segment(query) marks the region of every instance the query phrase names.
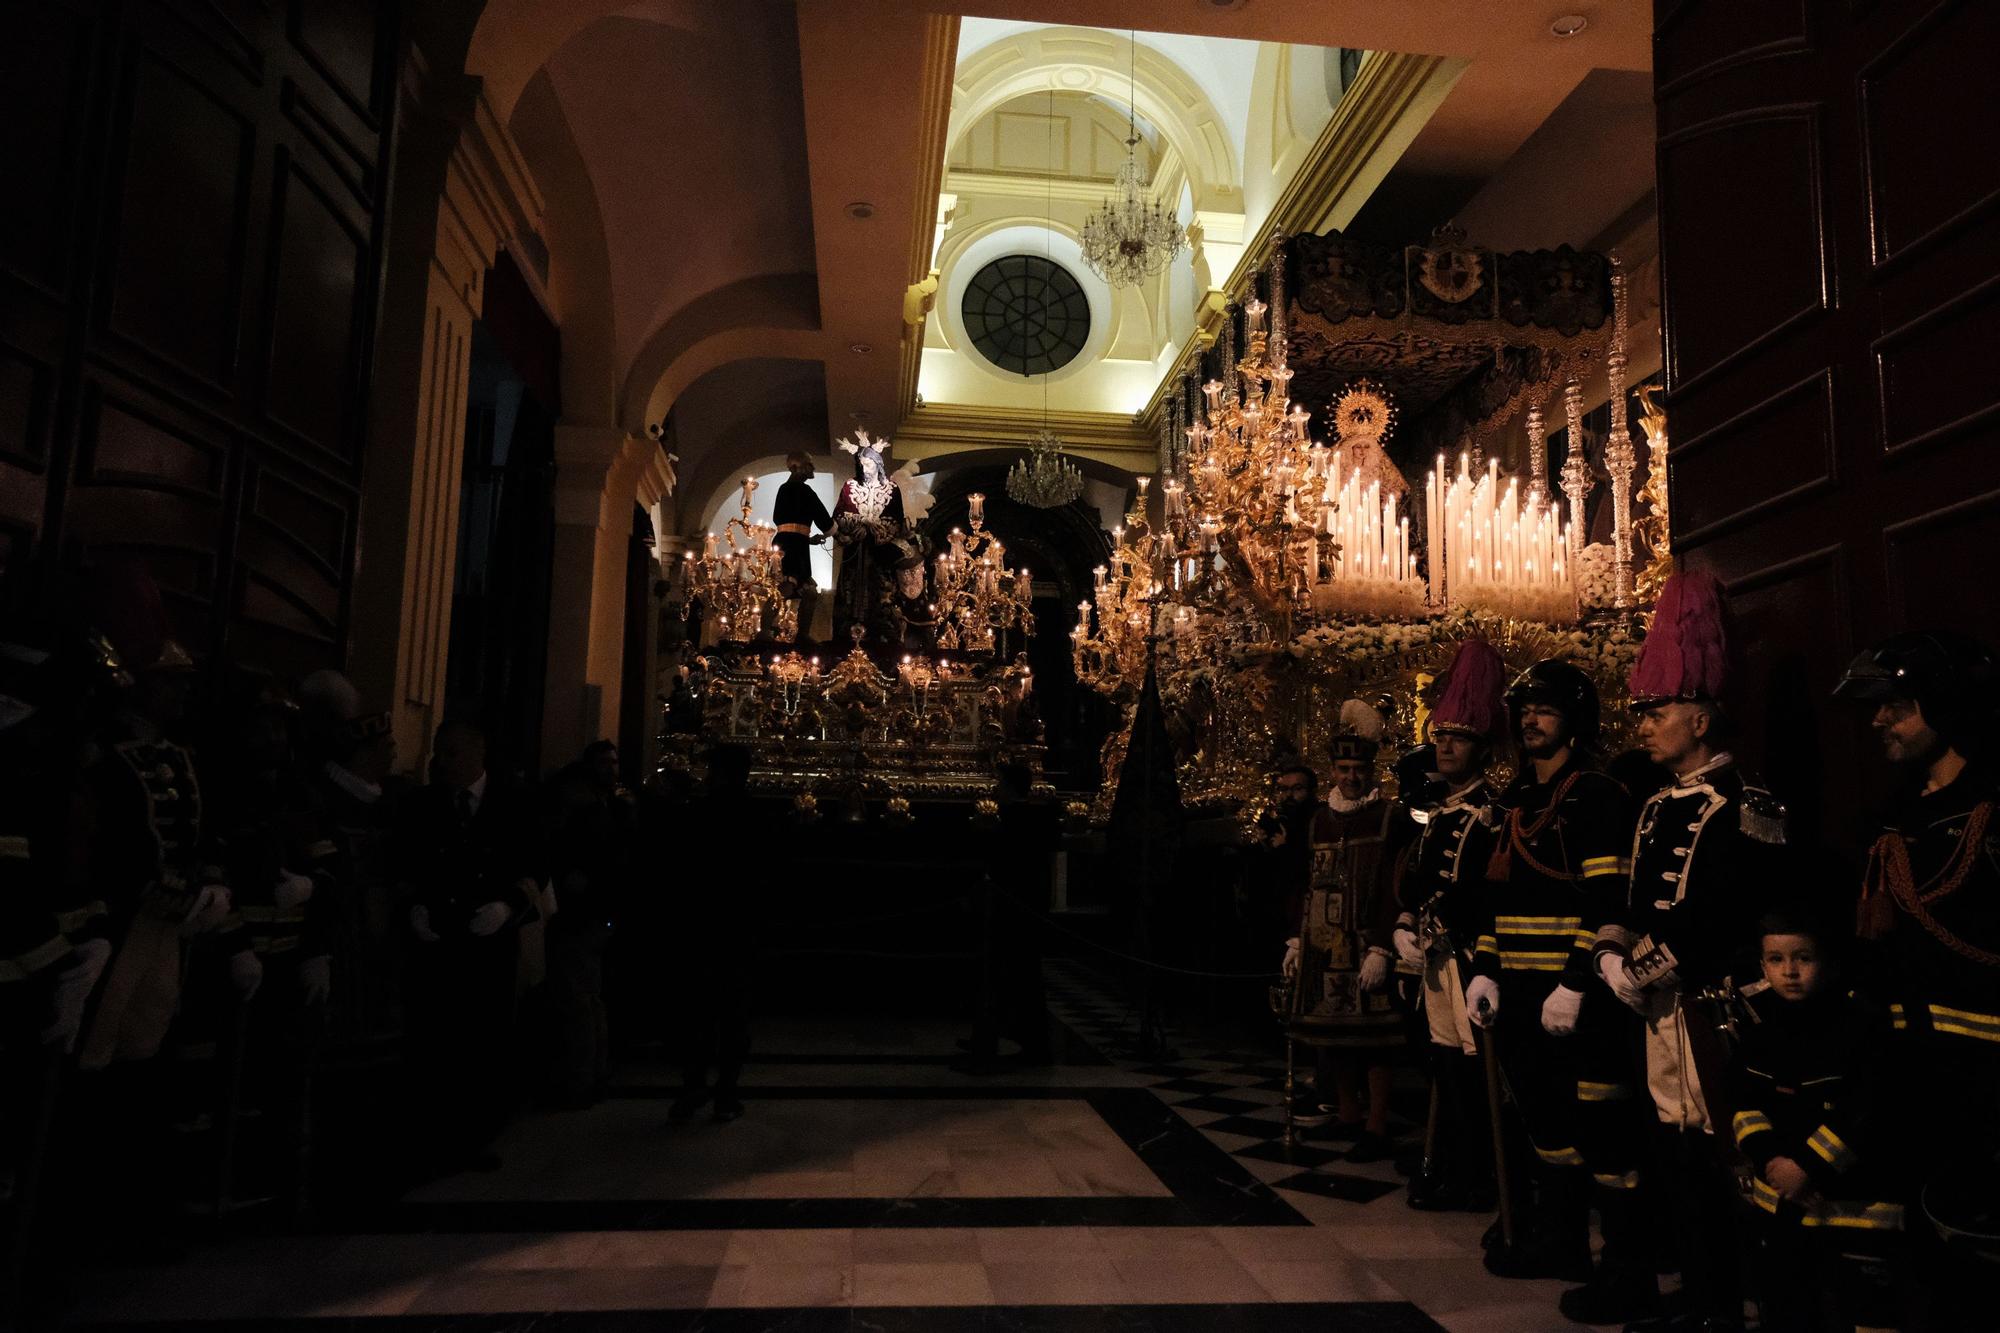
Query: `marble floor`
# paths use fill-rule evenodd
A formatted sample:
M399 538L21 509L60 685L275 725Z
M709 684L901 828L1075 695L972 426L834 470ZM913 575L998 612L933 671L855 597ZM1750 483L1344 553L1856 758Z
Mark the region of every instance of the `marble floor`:
M142 1329L750 1330L1298 1330L1391 1332L1559 1329L1555 1283L1500 1282L1483 1272L1477 1242L1488 1218L1409 1211L1391 1165L1345 1163L1336 1145L1283 1146L1278 1051L1191 1044L1163 1065L1118 1058L1116 1042L1130 1016L1082 972L1053 973L1051 999L1075 1057L1053 1066L977 1076L956 1071L953 1026L873 1019L760 1024L740 1121L667 1124L670 1085L663 1071L634 1071L595 1109L524 1116L501 1141L502 1169L441 1180L325 1233L210 1243L176 1267L107 1274L71 1317L76 1327Z

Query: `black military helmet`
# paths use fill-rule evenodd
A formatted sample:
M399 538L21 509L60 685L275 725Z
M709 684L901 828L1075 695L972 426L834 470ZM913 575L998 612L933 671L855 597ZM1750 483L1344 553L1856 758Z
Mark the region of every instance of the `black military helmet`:
M1593 746L1598 738L1600 723L1600 701L1595 684L1587 674L1569 662L1551 658L1536 662L1518 675L1505 693L1511 732L1518 736L1521 711L1526 704L1535 703L1560 710L1569 726L1572 742L1581 749Z
M1836 698L1873 702L1904 698L1918 703L1926 723L1949 742L1961 743L1979 736L1991 724L1995 711L1995 689L2000 680L1993 652L1975 638L1957 632L1938 630L1897 634L1854 657L1833 692Z

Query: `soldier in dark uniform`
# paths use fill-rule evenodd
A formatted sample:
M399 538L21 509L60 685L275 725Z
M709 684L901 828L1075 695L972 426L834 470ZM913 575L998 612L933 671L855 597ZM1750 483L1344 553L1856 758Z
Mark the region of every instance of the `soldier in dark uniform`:
M1430 722L1438 798L1413 813L1421 829L1401 873L1395 944L1399 957L1422 971L1421 1001L1439 1113L1427 1169L1410 1179L1409 1206L1424 1210L1490 1208L1492 1196L1491 1132L1483 1075L1464 1000L1475 944L1491 928L1486 873L1499 828L1486 771L1505 731L1504 668L1497 652L1484 641L1468 640L1458 648Z
M1485 1264L1499 1276L1589 1279L1583 1300L1595 1309L1615 1297L1628 1317L1645 1313L1657 1288L1639 1238L1637 1134L1614 1132L1636 1109L1637 1021L1594 981L1589 965L1597 928L1622 908L1632 823L1625 790L1595 766L1600 707L1595 686L1579 668L1547 659L1522 672L1507 693L1510 721L1523 766L1499 801L1505 817L1489 872L1493 929L1478 940L1467 1000L1476 1022L1498 1029L1499 1054L1533 1159L1533 1202L1515 1246L1490 1246ZM1604 1267L1592 1277L1587 1226L1594 1179L1605 1228Z
M1762 901L1779 880L1784 813L1766 792L1747 784L1725 742L1727 667L1719 586L1705 573L1672 575L1661 591L1653 626L1630 676L1631 707L1639 714L1639 738L1649 758L1672 778L1643 804L1632 844L1630 895L1619 917L1600 926L1593 949L1596 972L1643 1024L1646 1079L1656 1117L1653 1194L1665 1207L1682 1262L1682 1309L1634 1325L1645 1332L1739 1328L1743 1287L1731 1231L1735 1194L1715 1134L1729 1119L1718 1077L1726 1065L1712 1000L1718 986L1754 980L1753 930Z
M1739 1042L1728 1080L1732 1137L1753 1169L1749 1198L1761 1215L1756 1291L1762 1331L1785 1333L1893 1327L1899 1323L1893 1267L1904 1218L1895 1127L1884 1113L1894 1089L1880 1078L1888 1029L1879 1008L1846 991L1830 947L1839 939L1810 913L1782 909L1768 914L1750 932L1759 943L1762 978L1747 1003L1750 1020L1737 1024ZM1722 1320L1674 1327L1722 1328Z
M605 957L615 922L623 915L636 867L637 813L635 801L620 780L618 752L613 741L598 740L549 784L556 804L549 856L557 907L547 926L547 987L556 1027L551 1089L558 1105L574 1108L595 1104L609 1078L609 1030L605 1002Z
M819 591L812 577L809 546L823 542L833 526L833 517L809 483L816 471L809 455L801 451L787 455L788 480L779 486L774 502L773 519L776 529L773 540L781 554L781 573L784 595L799 600L799 636L809 636Z
M99 615L135 683L87 749L76 816L87 897L105 904L103 931L113 950L80 1043L75 1115L66 1116L66 1130L76 1136L76 1162L91 1176L74 1190L102 1210L102 1239L109 1248L137 1257L177 1249L180 1235L173 1212L181 1154L168 1135L177 1097L184 1111L190 1090L160 1056L190 976L207 976L223 996L248 997L261 983L261 964L240 931L196 755L176 737L190 706L195 676L191 657L169 634L159 591L142 570L106 570L98 592Z
M82 746L95 714L133 684L105 639L14 616L0 639L0 1200L0 1240L6 1256L0 1275L0 1325L41 1300L51 1279L79 1261L87 1203L72 1178L78 1152L57 1152L64 1082L90 1000L110 954L102 909L80 896L71 867L71 818ZM81 1138L72 1147L88 1153L97 1146Z
M398 819L394 863L404 885L413 947L407 1005L412 1070L423 1110L430 1170L494 1169L499 1163L489 1146L509 1114L514 991L519 959L519 927L537 918L541 870L540 813L527 795L487 768L484 735L470 724L453 722L440 727L434 742L430 785L412 797Z
M216 791L215 807L220 849L228 870L236 914L251 948L262 965L264 980L250 1006L237 1058L244 1062L245 1103L258 1109L264 1137L257 1188L284 1198L289 1215L302 1217L309 1204L305 1164L311 1152L309 1108L314 1066L325 1036L326 1005L332 988L332 953L341 892L339 847L295 759L292 737L296 708L271 681L248 681L232 721L235 732Z
M1347 1158L1359 1162L1382 1160L1393 1151L1386 1131L1393 1058L1405 1042L1391 984L1395 864L1408 822L1373 783L1384 720L1365 701L1349 700L1341 709L1342 734L1332 743L1334 790L1312 819L1309 872L1293 917L1300 931L1288 941L1282 970L1296 982L1291 1035L1320 1051L1318 1083L1321 1099L1330 1098L1336 1121L1315 1132L1321 1137L1354 1139Z
M356 687L341 673L322 669L300 681L301 745L307 782L320 824L334 845L334 878L341 888L330 925L333 955L340 972L339 985L327 999L329 1036L340 1041L378 1039L401 1030L400 991L407 904L396 902L395 872L389 862L395 800L390 786L396 751L391 718L387 712L366 710Z
M1867 991L1888 1001L1892 1028L1890 1075L1909 1109L1902 1136L1915 1153L1906 1193L1919 1298L1916 1327L1945 1329L1981 1326L1992 1316L1976 1262L1940 1243L1941 1227L1992 1233L1993 1198L2000 1195L2000 909L2000 791L1992 764L1995 689L2000 680L1991 649L1965 636L1934 630L1895 636L1854 659L1835 695L1873 705L1872 724L1885 757L1905 786L1902 800L1872 848L1858 913Z

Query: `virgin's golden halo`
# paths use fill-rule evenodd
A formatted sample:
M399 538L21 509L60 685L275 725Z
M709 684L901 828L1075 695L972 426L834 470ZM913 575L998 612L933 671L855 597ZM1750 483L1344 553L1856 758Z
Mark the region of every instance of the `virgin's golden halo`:
M1394 428L1395 408L1387 394L1367 380L1360 380L1341 394L1335 401L1333 417L1338 439L1342 441L1364 438L1381 441L1386 439Z

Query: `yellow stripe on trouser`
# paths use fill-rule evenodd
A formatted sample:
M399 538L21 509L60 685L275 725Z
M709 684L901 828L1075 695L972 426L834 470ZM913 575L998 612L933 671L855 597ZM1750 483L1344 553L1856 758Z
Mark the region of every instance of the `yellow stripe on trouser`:
M1614 857L1596 857L1585 859L1582 865L1583 878L1588 878L1629 873L1629 863L1622 858Z
M1821 1125L1807 1139L1806 1146L1836 1170L1848 1170L1858 1161L1858 1157L1829 1126Z
M1774 1126L1763 1112L1752 1110L1738 1111L1733 1118L1732 1125L1735 1139L1739 1147L1748 1138L1757 1133L1771 1131Z
M1579 1080L1577 1084L1577 1097L1580 1102L1612 1102L1631 1100L1634 1094L1633 1086L1626 1084Z
M1856 1203L1832 1201L1820 1205L1804 1217L1802 1225L1854 1229L1885 1230L1902 1230L1904 1223L1904 1211L1902 1205L1890 1202Z
M1865 1202L1825 1201L1805 1211L1799 1222L1804 1226L1878 1230L1899 1230L1903 1228L1904 1212L1902 1205L1890 1202ZM1764 1212L1775 1214L1782 1197L1774 1188L1760 1178L1752 1180L1752 1200Z
M1576 916L1496 916L1494 923L1497 933L1568 935L1580 927L1581 918Z
M1585 1163L1581 1153L1570 1147L1551 1149L1536 1147L1535 1151L1538 1158L1548 1165L1583 1167Z
M1640 1177L1638 1171L1629 1171L1621 1174L1593 1173L1593 1179L1597 1184L1606 1188L1621 1190L1636 1190L1640 1184Z

